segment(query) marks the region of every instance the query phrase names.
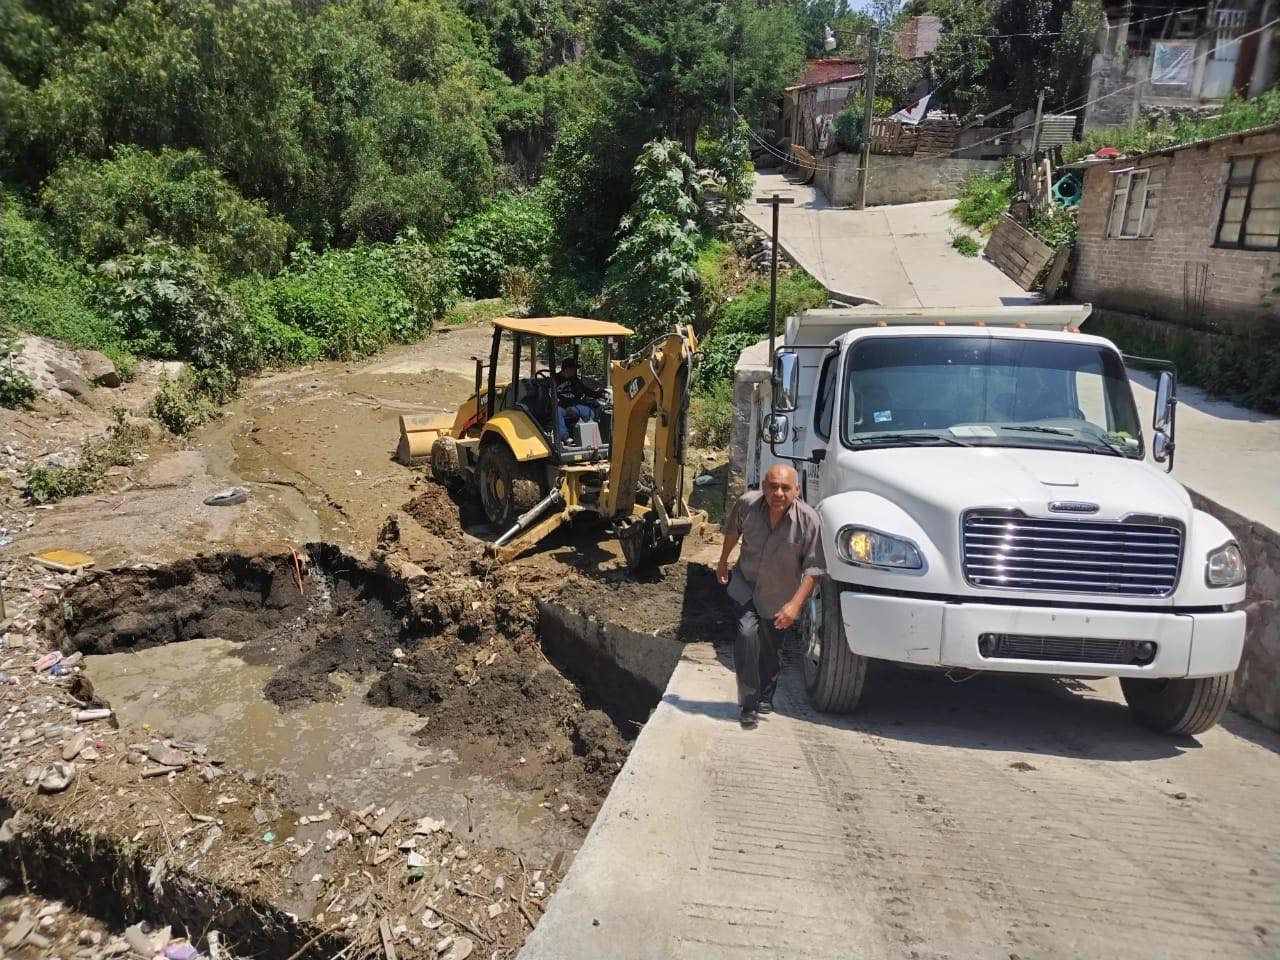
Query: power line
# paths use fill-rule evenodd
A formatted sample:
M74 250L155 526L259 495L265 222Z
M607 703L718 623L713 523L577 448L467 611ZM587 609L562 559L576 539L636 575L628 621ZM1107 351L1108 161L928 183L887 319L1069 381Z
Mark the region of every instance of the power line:
M942 36L952 37L973 38L993 40L1025 37L1038 38L1050 37L1063 35L1066 31L1038 31L1007 33L963 32L944 30ZM1197 6L1170 11L1147 17L1128 20L1129 26L1167 18L1200 10L1203 6ZM837 30L833 27L833 32L844 32L859 36L863 36L862 32L856 31Z

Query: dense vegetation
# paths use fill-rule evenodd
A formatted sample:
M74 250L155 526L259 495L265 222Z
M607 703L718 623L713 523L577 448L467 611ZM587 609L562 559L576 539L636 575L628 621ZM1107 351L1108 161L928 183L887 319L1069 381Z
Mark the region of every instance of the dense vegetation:
M231 393L238 378L266 366L357 355L419 337L461 298L503 297L544 309L613 315L650 334L678 319L705 323L709 301L699 294L696 160L712 167L731 203L741 203L751 189L745 129L728 114L729 58L733 58L737 110L750 124L768 122L777 108L777 91L796 77L815 30L840 11L805 2L572 0L257 0L229 4L218 0L0 0L0 324L103 350L128 374L138 356L186 360L193 372L167 387L157 404L167 422L188 429ZM682 200L661 195L667 161L683 170ZM641 157L647 143L663 155L657 165Z

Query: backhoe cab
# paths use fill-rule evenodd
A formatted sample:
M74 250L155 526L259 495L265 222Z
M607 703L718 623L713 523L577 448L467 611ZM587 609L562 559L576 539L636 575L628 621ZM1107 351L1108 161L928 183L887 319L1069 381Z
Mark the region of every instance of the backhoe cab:
M573 317L496 319L488 361L476 358L474 394L452 415L439 418L402 417L399 460L412 464L429 453L434 479L454 489L468 487L478 495L488 519L502 534L492 547L500 562L518 556L577 514L592 513L612 522L630 569L676 561L692 522L683 494L690 384L698 344L693 331L683 325L636 353L622 357L626 339L633 331L616 324ZM578 361L587 343L599 343L608 380L592 399L589 419L561 407L556 372L567 357ZM652 487L642 478L649 421L654 415ZM510 371L509 379L499 378L500 366ZM510 360L503 359L503 346L509 346Z

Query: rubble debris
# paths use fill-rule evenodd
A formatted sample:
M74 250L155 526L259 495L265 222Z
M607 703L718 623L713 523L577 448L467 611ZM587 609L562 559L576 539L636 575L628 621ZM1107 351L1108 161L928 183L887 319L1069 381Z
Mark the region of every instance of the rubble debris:
M76 768L74 764L63 761L58 761L45 767L38 777L38 788L45 793L56 793L65 790L76 776Z

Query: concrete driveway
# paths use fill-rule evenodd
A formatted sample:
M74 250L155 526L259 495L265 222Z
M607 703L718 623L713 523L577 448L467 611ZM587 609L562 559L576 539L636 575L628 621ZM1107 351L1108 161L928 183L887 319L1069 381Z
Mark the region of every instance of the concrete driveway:
M963 228L948 214L955 200L875 207L860 211L831 207L817 188L793 183L776 172L757 173L755 196L744 207L745 216L768 233L771 229L772 208L756 203L754 198L778 194L795 198L795 204L780 207L780 246L784 251L829 288L873 300L883 306L904 307L1016 305L1038 302L1039 296L1026 292L984 257L966 258L950 247L952 232Z

